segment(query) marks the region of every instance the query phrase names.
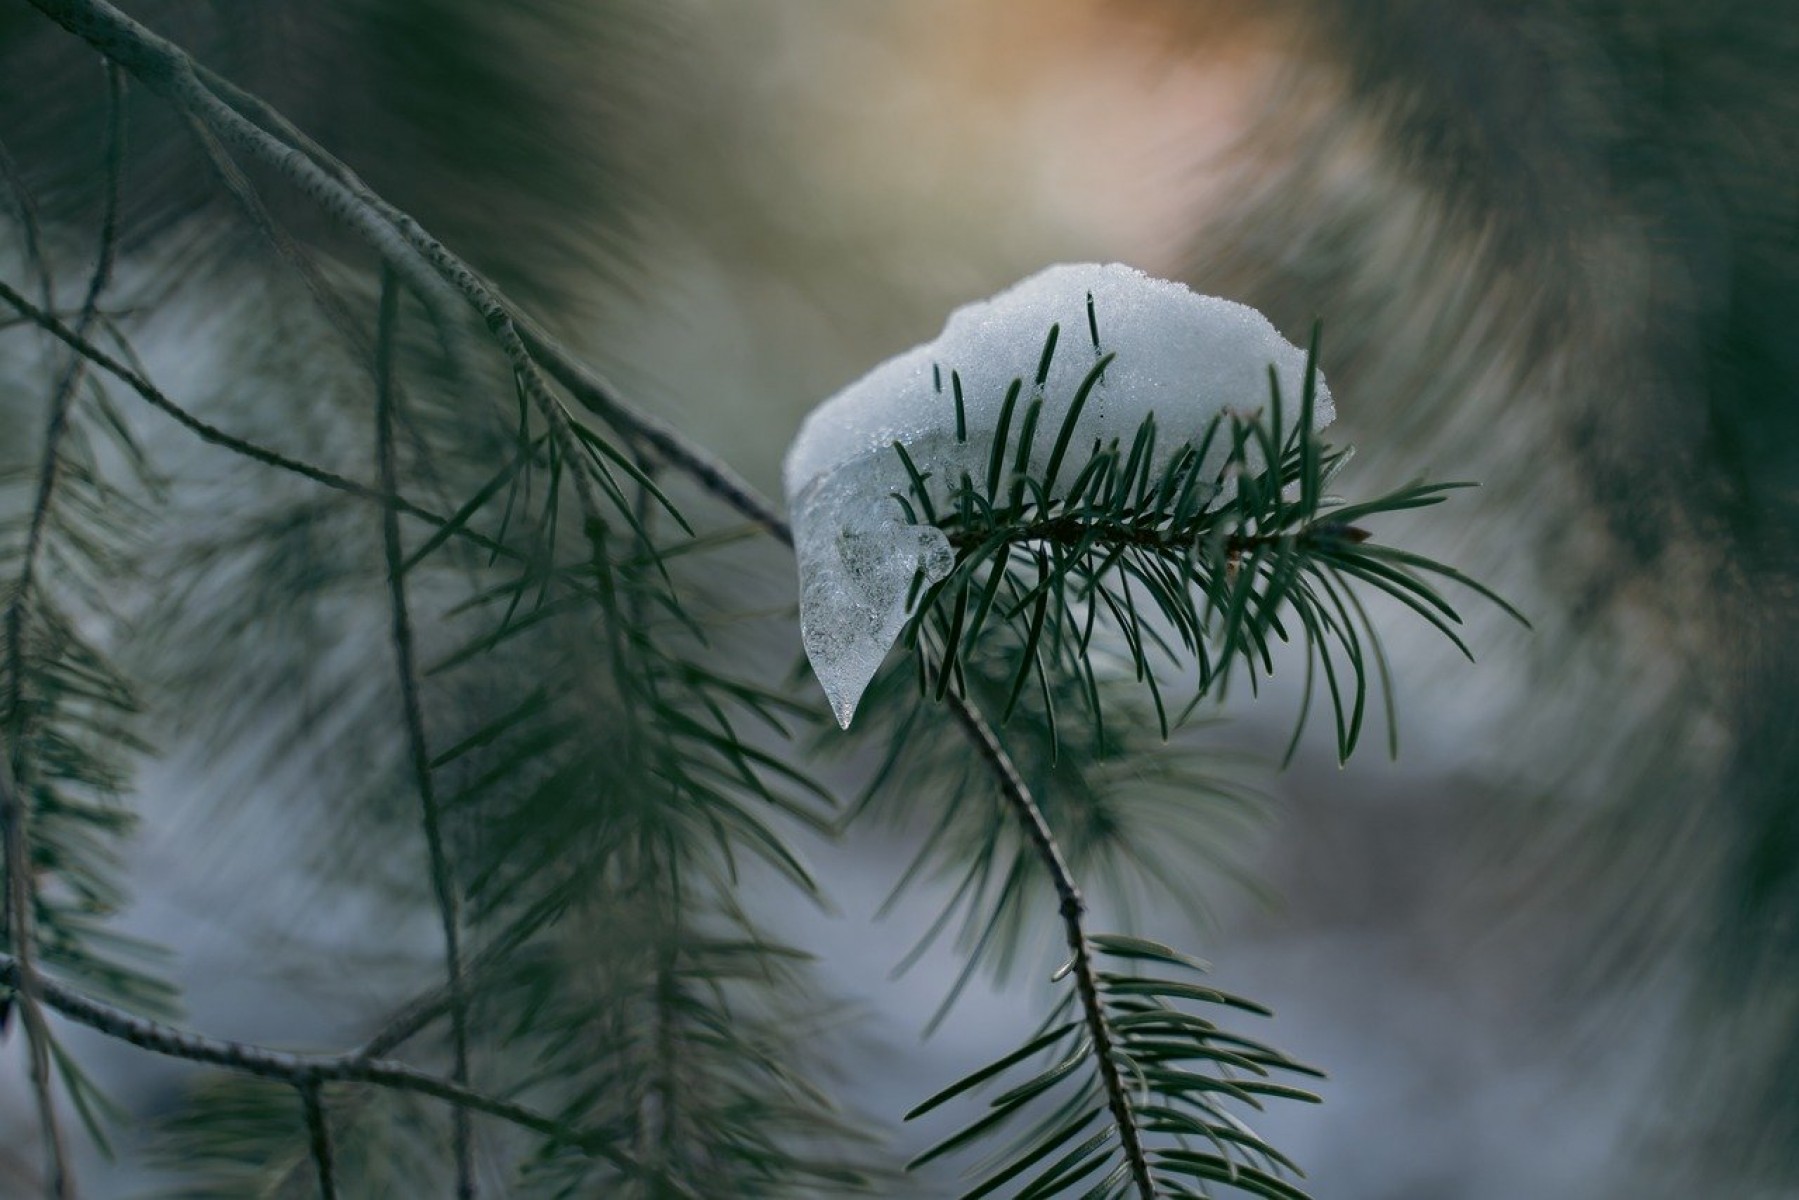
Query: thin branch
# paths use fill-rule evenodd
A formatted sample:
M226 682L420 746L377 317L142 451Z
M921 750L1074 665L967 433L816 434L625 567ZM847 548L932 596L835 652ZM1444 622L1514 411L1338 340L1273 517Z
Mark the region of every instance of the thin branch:
M640 1123L637 1142L641 1158L651 1164L661 1178L675 1174L680 1134L681 1077L677 1057L681 1046L675 1019L683 1000L676 971L681 933L681 874L662 865L651 851L642 865L644 895L656 896L656 960L654 991L654 1069L647 1087L656 1095L654 1143L650 1146ZM636 523L649 545L655 517L650 484L656 472L656 463L640 452L638 464L644 475L636 494ZM639 630L646 625L646 594L642 588L633 588L627 598L631 622ZM641 1101L633 1106L635 1118L640 1122L646 1107ZM657 892L663 876L671 889L665 894Z
M485 285L511 312L516 328L533 359L584 408L695 480L702 488L785 543L792 541L786 522L779 512L723 461L685 438L674 428L623 400L617 387L563 345L530 316L511 304L493 284ZM200 64L194 65L203 83L235 109L313 160L356 196L396 225L406 214L380 196L351 169L272 106Z
M516 318L522 338L544 368L581 406L654 451L664 462L690 477L696 484L791 548L792 532L777 508L719 459L692 443L675 429L619 399L619 391L594 368L576 357L527 315Z
M481 316L570 461L581 462L566 411L550 392L542 374L546 370L583 406L648 446L715 495L786 542L791 540L781 515L720 461L696 447L670 428L619 400L615 389L522 314L493 287L406 214L377 195L353 173L265 103L198 66L183 51L101 0L31 0L35 7L129 69L151 88L204 121L215 133L277 171L361 235L430 306L448 285ZM591 538L600 512L592 481L582 466L573 477Z
M514 326L511 312L470 268L408 216L394 210L391 218L301 151L279 140L222 100L203 83L191 58L184 51L102 0L30 0L37 9L122 65L150 89L204 123L225 142L286 177L296 188L363 238L427 302L447 284L480 316L510 364L519 385L540 414L567 460L575 465L572 477L587 537L596 543L605 528L595 484L565 409L555 397Z
M26 261L38 277L39 291L45 308L54 309L54 281L43 252L41 225L35 199L4 142L0 139L0 179L4 180L12 198L23 236Z
M325 469L289 457L211 425L178 405L140 373L125 365L0 281L0 297L27 320L51 333L96 366L124 383L151 405L206 442L262 464L294 474L334 490L393 509L439 528L449 525L451 520L399 496L385 493ZM464 526L457 529L457 535L489 551L510 558L519 558L519 553Z
M271 213L252 182L211 129L191 113L186 115L188 126L213 167L222 185L233 197L251 225L297 275L325 319L365 369L376 372L375 350L343 295L332 286L318 263ZM416 445L419 436L402 411L399 418ZM446 356L455 359L453 349L458 343L446 342ZM444 500L440 488L437 499Z
M392 1052L421 1033L439 1018L451 1011L452 1003L448 985L440 985L416 997L396 1011L379 1030L358 1049L357 1056L366 1059L379 1058ZM502 956L491 951L466 963L463 975L464 982L482 976L486 968L496 964Z
M784 518L724 462L689 441L669 425L621 400L619 390L590 365L577 357L487 281L478 280L487 293L507 311L529 355L582 406L693 478L701 487L784 542L791 542ZM423 232L409 216L376 193L354 171L263 100L200 64L192 64L201 82L236 111L311 160L348 191L417 243L428 259L451 258L447 250ZM474 277L466 263L453 259L456 267Z
M453 1080L460 1085L468 1084L467 1010L459 929L459 897L446 852L423 718L403 569L404 557L397 512L391 507L383 507L383 538L391 601L391 632L399 680L405 727L429 859L429 869L443 933L452 1029ZM376 423L379 481L384 494L396 494L398 484L393 441L394 395L394 341L400 291L391 268L383 270L376 350L377 399ZM470 1200L475 1195L468 1113L459 1109L454 1115L453 1138L459 1200Z
M302 1101L307 1125L310 1154L316 1168L321 1200L336 1200L337 1192L332 1148L327 1117L321 1094L321 1086L317 1078L308 1078L295 1086Z
M0 333L18 328L36 327L38 323L22 316L17 316L0 320ZM76 312L72 310L62 315L75 316ZM109 317L114 314L108 313Z
M422 1032L451 1009L448 986L440 985L416 997L392 1014L383 1026L356 1051L357 1056L366 1059L382 1058ZM517 948L523 939L508 935L487 946L465 963L462 978L466 981L482 978Z
M1007 528L1007 540L1013 544L1048 543L1070 548L1127 546L1167 553L1186 554L1199 538L1193 533L1129 520L1069 513L1028 522ZM1262 548L1279 546L1284 540L1313 541L1327 539L1340 543L1359 544L1370 540L1370 532L1358 526L1327 519L1317 520L1296 529L1254 534L1234 533L1223 539L1219 547L1227 554L1240 555ZM957 529L958 520L951 516L944 521L944 531L952 549L960 551L982 546L991 540L995 530L983 527Z
M297 1054L197 1034L130 1014L40 974L38 991L45 1005L80 1025L152 1053L221 1068L298 1087L307 1081L365 1084L430 1096L460 1108L485 1114L609 1162L634 1176L643 1174L638 1166L615 1149L612 1131L577 1129L518 1102L486 1094L394 1061L366 1059L355 1053L336 1055ZM0 953L0 984L18 987L20 971L16 956Z
M332 289L319 266L275 219L261 199L254 185L210 128L190 112L186 122L225 189L234 199L250 223L283 261L293 268L327 321L366 365L371 356L371 347L344 299Z
M275 108L199 62L193 62L193 67L202 83L217 96L245 117L309 158L360 199L369 204L391 221L398 210L376 194L352 170L297 127ZM414 282L428 285L429 290L418 294L431 316L446 358L455 374L466 377L471 373L463 368L460 339L455 336L455 321L452 314L461 301L446 283L426 277Z
M1128 1091L1113 1055L1114 1037L1099 994L1096 975L1083 923L1085 904L1054 836L1028 788L998 738L981 714L962 697L951 691L946 698L960 724L1000 783L1003 797L1018 820L1050 877L1059 902L1066 942L1073 956L1071 970L1092 1044L1092 1053L1131 1174L1142 1200L1155 1200L1156 1191Z

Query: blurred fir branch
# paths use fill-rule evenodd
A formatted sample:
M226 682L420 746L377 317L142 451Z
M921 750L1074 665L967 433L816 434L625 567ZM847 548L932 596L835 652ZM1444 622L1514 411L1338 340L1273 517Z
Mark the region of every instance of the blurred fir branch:
M153 1008L167 1006L168 989L145 972L131 942L93 928L122 903L116 839L130 828L132 818L116 801L127 788L127 760L148 749L133 728L138 706L130 683L116 670L96 631L119 625L112 588L145 513L131 485L154 496L154 482L141 454L104 393L90 386L85 358L72 354L54 356L41 448L35 465L9 463L0 485L24 486L23 518L0 546L4 612L0 619L0 772L0 943L18 966L12 992L0 996L0 1032L16 1007L26 1036L31 1079L46 1150L46 1190L56 1196L74 1194L53 1092L53 1066L59 1070L82 1119L98 1130L92 1085L54 1043L39 1000L38 964L41 960L113 995ZM83 334L99 324L101 299L114 274L125 152L122 73L107 66L108 119L103 149L104 204L95 263L74 321ZM55 309L52 275L35 222L36 201L10 162L5 173L23 226L27 263L38 278L46 309ZM123 457L123 470L109 470L108 457Z
M1799 121L1799 27L1788 5L1585 1L1512 5L1500 21L1475 10L1383 0L1305 0L1268 6L1288 58L1239 147L1228 205L1194 210L1182 277L1198 289L1245 298L1280 324L1307 319L1321 294L1333 296L1332 379L1393 442L1483 464L1483 508L1506 522L1511 537L1490 540L1478 567L1509 587L1542 592L1540 634L1519 662L1533 679L1497 708L1531 753L1497 755L1485 769L1517 802L1507 849L1506 920L1547 951L1535 992L1544 1009L1610 1031L1663 1028L1670 970L1685 980L1680 1028L1706 1028L1706 1038L1654 1033L1661 1070L1700 1092L1645 1105L1610 1177L1657 1195L1783 1193L1799 1175L1799 824L1794 815L1799 749L1791 716L1799 694L1799 366L1799 240L1793 236ZM1196 34L1214 5L1173 5Z
M814 885L787 837L792 822L822 830L829 796L737 728L746 717L778 738L805 708L705 664L702 630L678 600L651 526L657 511L690 538L685 522L640 463L642 453L574 422L534 357L561 357L535 329L529 351L497 293L404 216L377 200L336 160L294 160L272 135L214 96L213 86L285 136L299 136L267 107L216 79L203 86L184 56L105 6L77 6L110 35L139 48L125 55L153 90L172 92L249 219L303 277L350 361L368 358L372 340L356 332L354 301L292 240L232 160L237 153L289 165L292 182L373 238L423 305L467 390L490 381L460 353L465 334L444 303L474 302L510 369L516 421L508 466L443 515L395 494L401 477L441 486L445 469L493 459L458 426L435 425L459 441L435 446L393 370L392 302L373 340L375 377L387 412L378 487L224 432L171 401L135 365L105 356L86 323L63 325L48 298L35 306L10 287L5 295L19 313L211 443L365 501L383 511L401 695L429 829L439 778L448 782L438 876L444 925L453 933L455 892L465 888L486 974L503 980L516 962L552 963L571 988L559 1009L508 1014L507 1052L490 1064L513 1087L543 1088L573 1118L622 1099L609 1088L585 1089L561 1048L578 988L568 973L593 971L592 948L554 933L568 920L612 924L639 911L645 888L667 891L654 910L670 936L645 943L677 951L678 934L730 899L741 857L763 857L803 891ZM783 958L787 953L755 934L733 955L703 945L659 962L645 1008L668 1033L637 1049L650 1097L629 1103L669 1106L670 1080L692 1076L679 1112L666 1112L653 1168L629 1166L638 1139L625 1138L614 1180L644 1180L654 1194L693 1194L725 1172L752 1171L778 1192L807 1177L847 1186L865 1173L838 1153L851 1131L817 1087L795 1074L784 1022L756 1025L795 985L791 971L741 971L732 961ZM283 1078L301 1093L308 1120L292 1127L318 1161L321 1188L335 1191L359 1156L327 1135L338 1122L316 1084L323 1069L301 1064ZM416 659L407 630L408 579L437 599L464 591L446 628L481 627L462 645ZM434 757L422 745L419 704L461 697L457 711L489 714ZM553 1193L589 1187L591 1170L561 1156L530 1171L531 1187ZM792 1096L776 1105L759 1085L732 1101L728 1078L758 1072ZM674 445L659 426L613 413L636 443ZM401 512L428 520L431 531L417 546L404 546L394 519ZM560 366L592 406L611 403L585 368ZM307 604L320 583L304 565L283 605ZM532 661L542 666L528 695L494 703ZM458 1019L471 1000L456 998L461 975L452 952L446 1012ZM263 528L245 539L282 554ZM618 738L596 742L584 715ZM403 474L395 463L402 439L412 453ZM596 647L587 660L565 652L568 644ZM300 536L311 522L282 518ZM544 954L550 937L565 956Z

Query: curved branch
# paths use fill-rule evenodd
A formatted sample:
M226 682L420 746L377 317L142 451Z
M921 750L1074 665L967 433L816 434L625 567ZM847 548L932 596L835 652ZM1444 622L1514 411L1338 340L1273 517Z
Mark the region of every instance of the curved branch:
M204 441L261 464L308 479L330 489L394 509L440 529L450 525L451 519L424 508L396 494L390 494L236 436L198 418L171 399L137 371L114 358L0 280L0 298L27 320L52 334L95 365L128 386L152 406ZM470 529L465 524L457 527L455 535L503 557L518 558L518 552Z
M1115 1038L1101 1000L1090 946L1084 928L1085 903L1051 829L1000 740L976 708L952 691L946 697L961 727L993 771L1008 807L1013 811L1050 877L1057 895L1066 941L1072 956L1071 971L1092 1045L1092 1053L1130 1172L1142 1200L1155 1200L1154 1182L1130 1099L1113 1054Z
M317 1079L309 1079L295 1085L303 1104L308 1132L309 1150L316 1169L321 1200L336 1200L337 1194L333 1153L327 1117L321 1094L322 1089Z
M599 538L604 527L598 495L567 412L555 397L519 335L511 311L470 268L403 212L374 206L299 149L280 141L208 89L186 52L102 0L30 0L37 9L123 67L150 89L208 127L217 137L274 170L367 242L428 303L447 285L479 315L510 364L519 386L537 409L569 462L577 465L571 475L589 539Z
M444 842L440 808L434 786L415 661L413 636L405 586L404 557L397 511L385 506L382 513L383 542L391 601L391 634L399 680L405 728L427 849L430 874L442 930L452 1026L453 1080L464 1087L468 1082L467 998L464 988L458 894ZM398 486L393 440L394 406L394 338L398 315L399 293L392 270L383 270L376 350L376 436L379 480L384 494L395 494ZM459 1200L470 1200L475 1195L468 1114L458 1109L452 1128Z
M486 1094L395 1061L365 1058L356 1053L325 1055L291 1053L190 1032L125 1012L45 976L38 975L39 993L45 1005L76 1023L155 1054L221 1068L302 1088L309 1083L343 1082L365 1084L430 1096L460 1108L485 1114L609 1162L634 1176L641 1173L637 1165L612 1147L616 1139L610 1131L576 1129L527 1106ZM17 987L21 973L16 956L0 953L0 984Z

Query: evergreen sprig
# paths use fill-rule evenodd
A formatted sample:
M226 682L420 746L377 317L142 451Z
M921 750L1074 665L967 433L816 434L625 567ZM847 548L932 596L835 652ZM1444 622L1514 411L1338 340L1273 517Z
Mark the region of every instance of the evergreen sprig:
M1305 687L1292 744L1297 745L1321 671L1333 712L1338 756L1346 760L1363 734L1371 676L1387 711L1389 736L1394 737L1391 684L1379 637L1357 592L1364 587L1399 601L1472 657L1457 630L1462 618L1438 585L1457 583L1523 619L1506 601L1452 567L1377 541L1363 524L1385 514L1435 505L1467 483L1414 482L1364 502L1347 503L1325 492L1352 452L1321 443L1315 431L1317 342L1314 336L1296 414L1272 372L1266 407L1222 409L1194 436L1165 451L1155 413L1145 419L1129 440L1094 441L1080 460L1069 458L1074 432L1091 388L1115 357L1100 356L1067 407L1045 466L1030 468L1042 397L1033 400L1011 434L1020 380L1008 391L985 480L935 481L896 443L909 483L895 499L910 520L929 520L947 535L956 555L952 572L923 592L904 640L927 651L917 658L921 691L965 693L964 659L987 642L1003 646L1015 665L1000 716L1003 724L1032 687L1052 705L1051 677L1063 673L1086 684L1076 693L1097 739L1105 729L1098 663L1120 651L1148 694L1164 739L1202 699L1223 693L1239 667L1252 687L1275 670L1274 644L1298 640L1306 650ZM1194 677L1180 708L1168 690L1173 675Z
M1094 949L1122 966L1097 973L1109 1030L1111 1058L1131 1085L1131 1104L1157 1195L1200 1196L1207 1181L1273 1200L1296 1200L1304 1194L1288 1177L1303 1175L1292 1161L1257 1136L1233 1110L1234 1105L1260 1110L1262 1096L1317 1101L1316 1095L1278 1079L1277 1075L1323 1076L1262 1043L1225 1030L1211 1014L1224 1007L1269 1016L1262 1006L1180 976L1204 972L1205 964L1152 941L1128 935L1090 935ZM915 1120L960 1097L1003 1086L983 1116L915 1157L913 1168L989 1140L1006 1138L962 1200L977 1200L1006 1188L1014 1200L1070 1194L1120 1195L1131 1189L1133 1166L1124 1155L1099 1074L1093 1070L1094 1043L1071 988L1054 1007L1041 1028L1021 1047L944 1088L906 1114ZM1056 976L1069 977L1072 963Z
M1034 690L1052 764L1068 724L1057 715L1071 692L1093 747L1078 746L1078 768L1103 756L1112 658L1144 690L1164 741L1204 700L1220 698L1239 669L1253 687L1276 670L1274 643L1298 641L1305 656L1305 687L1287 756L1301 737L1320 669L1335 717L1336 752L1346 760L1361 737L1372 675L1382 694L1392 750L1397 748L1390 676L1377 632L1357 591L1366 587L1399 601L1469 653L1455 629L1462 618L1438 590L1438 580L1459 583L1523 620L1497 595L1443 563L1378 543L1362 523L1388 513L1434 505L1463 484L1413 483L1363 503L1344 502L1325 492L1350 455L1316 437L1318 334L1313 335L1296 415L1285 402L1273 369L1265 408L1224 407L1192 438L1163 451L1155 413L1148 414L1128 442L1095 440L1075 468L1069 455L1083 409L1117 356L1104 352L1090 304L1095 361L1066 405L1047 460L1035 458L1046 373L1059 338L1051 327L1030 399L1019 417L1022 378L1005 392L985 476L934 481L900 442L893 445L909 486L893 497L909 522L934 524L956 552L953 569L926 589L915 579L913 615L904 633L923 700L951 701L960 722L979 729L980 683L1002 662L1004 723ZM1003 805L1025 836L1008 841L993 823L983 841L950 849L966 874L927 942L960 910L969 962L951 1000L998 933L1017 933L1032 867L1049 878L1061 917L1073 988L1026 1046L927 1100L915 1117L1042 1054L1050 1066L995 1098L989 1111L915 1160L914 1166L1012 1134L969 1195L1049 1196L1077 1186L1096 1197L1205 1195L1207 1183L1283 1200L1305 1194L1282 1175L1293 1165L1249 1131L1220 1098L1259 1105L1258 1095L1314 1100L1312 1094L1265 1078L1272 1070L1310 1072L1280 1053L1225 1033L1173 1002L1183 1000L1265 1010L1195 983L1100 970L1095 955L1192 969L1196 962L1143 939L1088 934L1083 897L1066 851L1081 839L1050 816L1060 780L1032 790L1008 760L1001 771ZM1170 672L1194 674L1190 699L1174 713L1164 693ZM1080 1083L1020 1133L1014 1122L1071 1079ZM939 853L946 812L913 868ZM953 386L958 440L966 439L963 393ZM988 735L988 759L1010 758Z
M1197 921L1206 917L1196 866L1253 891L1257 883L1240 867L1238 855L1266 818L1266 801L1249 782L1256 763L1219 743L1215 722L1190 721L1185 734L1164 745L1158 739L1153 711L1121 662L1102 662L1095 668L1101 700L1110 719L1096 735L1077 696L1087 684L1065 673L1049 676L1050 704L1033 691L1020 701L1006 732L1019 774L1035 796L1074 874L1106 897L1109 909L1128 924L1135 910L1184 913ZM955 734L955 717L942 706L916 699L910 664L898 663L875 679L861 706L857 728L883 749L865 792L843 815L843 824L874 821L919 833L917 848L879 911L882 916L927 885L939 896L937 916L895 967L903 973L940 942L952 945L963 963L926 1027L938 1026L979 971L986 970L1002 984L1040 958L1055 898L1034 851L1002 804L969 802L995 793L995 780ZM997 711L1011 683L1013 662L1000 647L964 657L968 703L983 711ZM918 797L959 798L921 811ZM827 734L823 747L855 745Z

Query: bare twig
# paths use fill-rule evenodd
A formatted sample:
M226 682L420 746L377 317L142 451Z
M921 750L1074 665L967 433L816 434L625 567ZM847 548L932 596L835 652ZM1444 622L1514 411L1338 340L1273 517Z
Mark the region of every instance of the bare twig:
M1112 1053L1114 1037L1099 994L1091 949L1084 930L1084 900L1044 816L999 739L979 712L953 691L946 697L962 728L993 771L1003 795L1048 873L1059 901L1066 942L1072 954L1071 970L1092 1045L1092 1053L1134 1183L1143 1200L1155 1200L1156 1192L1129 1094Z
M327 321L365 364L371 359L371 348L354 315L341 295L334 291L318 265L274 218L249 179L207 124L191 113L186 116L189 127L226 191L232 196L250 223L283 261L293 268Z
M321 485L369 502L378 503L442 529L451 520L397 495L391 495L319 467L290 457L229 433L190 414L132 367L123 364L0 280L0 299L18 311L24 318L51 333L99 368L121 381L151 405L206 442L266 465L310 480ZM463 526L455 534L489 551L510 558L519 558L518 552Z
M316 1169L321 1200L336 1200L337 1193L332 1149L327 1116L322 1099L320 1082L315 1078L309 1078L296 1085L305 1113L310 1153Z
M428 854L430 874L443 933L452 1030L453 1080L462 1086L468 1083L467 1002L464 992L458 893L446 852L423 719L404 578L404 558L397 512L391 507L383 507L383 539L391 601L391 628L406 732ZM383 270L376 350L377 397L376 423L379 481L384 494L396 494L398 484L393 441L393 359L399 297L397 282L391 269ZM471 1200L474 1193L470 1130L466 1110L454 1113L453 1139L459 1200Z
M580 1130L514 1101L485 1094L398 1062L364 1058L354 1053L335 1055L296 1054L197 1034L130 1014L40 974L38 991L45 1005L79 1024L152 1053L221 1068L298 1087L304 1082L365 1084L430 1096L461 1108L485 1114L609 1162L635 1177L642 1173L636 1164L615 1149L617 1135L611 1130ZM20 968L16 956L0 953L0 984L18 987Z

